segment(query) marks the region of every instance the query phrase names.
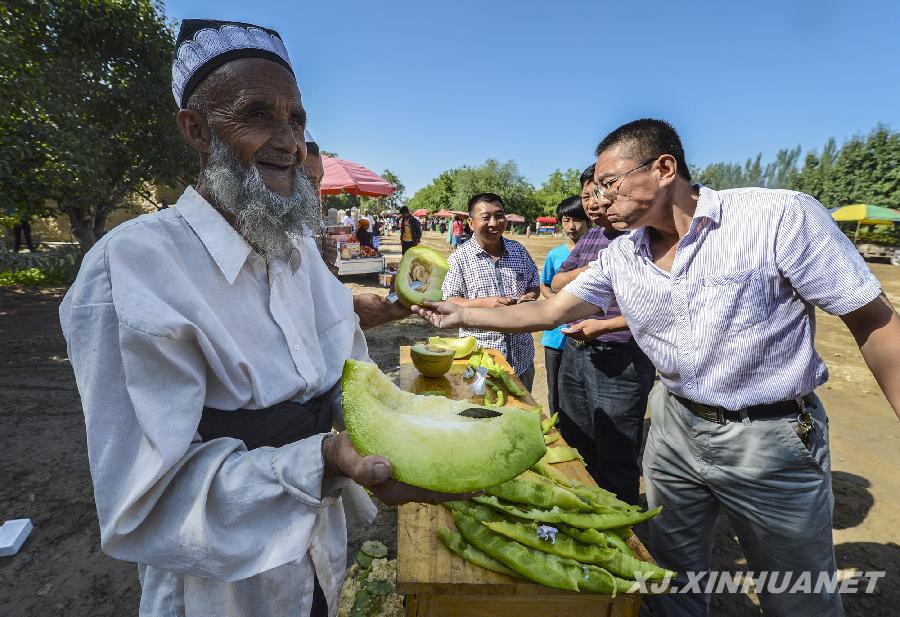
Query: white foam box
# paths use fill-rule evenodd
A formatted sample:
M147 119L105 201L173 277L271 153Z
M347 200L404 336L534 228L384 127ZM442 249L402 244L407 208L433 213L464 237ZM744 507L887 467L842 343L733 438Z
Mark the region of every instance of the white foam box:
M6 521L0 528L0 556L11 556L17 554L32 530L33 526L30 519L18 519Z

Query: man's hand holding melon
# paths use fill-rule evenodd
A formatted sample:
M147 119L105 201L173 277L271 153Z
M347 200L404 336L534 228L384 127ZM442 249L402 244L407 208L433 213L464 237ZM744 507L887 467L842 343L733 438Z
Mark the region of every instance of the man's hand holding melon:
M410 485L391 478L392 470L390 462L385 457L372 455L363 457L354 449L347 432L325 438L322 443L322 452L325 465L325 477L346 476L358 484L367 488L385 505L392 506L413 502L436 504L446 501L470 499L475 493L454 494L438 492Z

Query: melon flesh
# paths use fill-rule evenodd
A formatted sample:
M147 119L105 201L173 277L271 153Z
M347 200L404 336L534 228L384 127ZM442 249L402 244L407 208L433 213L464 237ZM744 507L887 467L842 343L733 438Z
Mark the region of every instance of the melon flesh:
M474 336L470 336L459 338L446 338L433 336L428 338L429 345L443 346L454 350L454 359L460 359L472 354L475 350L478 342Z
M538 414L511 407L491 408L502 415L491 418L474 418L457 415L463 410L479 406L467 401L456 401L438 396L415 395L401 390L373 364L348 360L344 366L342 382L342 403L347 431L356 450L362 455L380 455L391 461L394 479L416 486L442 492L457 493L486 488L512 479L536 463L546 450Z
M423 245L418 245L409 249L401 260L396 277L396 291L400 302L408 308L415 304L421 304L424 300L437 301L442 300L442 284L449 269L449 265L446 258L436 250ZM411 283L417 280L424 283L418 292L410 287Z

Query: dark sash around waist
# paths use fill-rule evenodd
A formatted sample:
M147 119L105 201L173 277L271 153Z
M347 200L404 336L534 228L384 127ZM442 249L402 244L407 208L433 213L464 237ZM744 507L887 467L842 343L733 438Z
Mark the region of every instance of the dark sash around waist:
M242 440L248 450L260 447L279 447L317 434L330 432L332 426L331 391L302 403L287 401L266 408L255 410L246 409L220 410L204 406L198 430L204 442L223 437L229 437Z

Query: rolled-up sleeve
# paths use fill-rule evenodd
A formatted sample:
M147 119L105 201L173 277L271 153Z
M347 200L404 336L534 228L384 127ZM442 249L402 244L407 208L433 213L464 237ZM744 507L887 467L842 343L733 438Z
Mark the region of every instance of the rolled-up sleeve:
M589 264L588 268L567 285L561 293L569 293L588 303L594 304L604 313L615 298L611 280L609 276L608 264L611 253L608 249L600 252L599 258Z
M809 195L798 193L793 201L785 207L776 231L775 252L776 263L781 272L803 299L829 313L837 315L847 314L874 300L881 292L880 284L852 243L838 227L822 204Z
M322 503L323 464L320 435L278 448L258 448L248 452L240 440L223 438L201 443L196 435L204 401L206 381L202 334L187 329L164 336L125 322L112 301L96 301L112 297L109 289L97 293L103 277L94 276L90 303L79 303L78 293L69 293L60 312L86 420L89 456L104 552L114 557L181 573L208 577L227 582L243 579L302 557L307 552Z

